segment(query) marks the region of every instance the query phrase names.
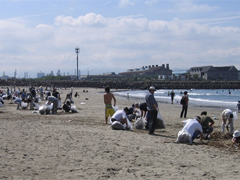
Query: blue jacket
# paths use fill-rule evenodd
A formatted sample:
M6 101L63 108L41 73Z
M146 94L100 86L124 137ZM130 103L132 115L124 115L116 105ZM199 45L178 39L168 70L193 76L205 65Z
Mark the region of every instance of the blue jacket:
M157 103L153 94L154 93L149 92L148 93L145 97L145 98L147 105L147 110L150 111L156 110L156 109L153 105L155 104L158 108L158 103Z

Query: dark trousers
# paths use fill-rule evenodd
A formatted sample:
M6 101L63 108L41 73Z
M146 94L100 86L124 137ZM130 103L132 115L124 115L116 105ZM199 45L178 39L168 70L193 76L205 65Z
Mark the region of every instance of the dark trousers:
M150 119L149 124L149 134L155 133L154 132L156 127L157 121L157 112L159 112L154 110L152 111L148 111Z
M188 107L188 105L184 105L183 104L181 113L180 117L182 118L184 112L184 118L186 118Z

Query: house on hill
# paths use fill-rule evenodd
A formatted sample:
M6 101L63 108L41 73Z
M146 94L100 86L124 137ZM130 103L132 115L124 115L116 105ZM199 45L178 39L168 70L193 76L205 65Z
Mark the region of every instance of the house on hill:
M187 72L191 77L200 78L207 80L222 80L231 81L238 80L238 70L234 67L236 66L224 66L220 67L208 66L199 66L197 67L191 67Z

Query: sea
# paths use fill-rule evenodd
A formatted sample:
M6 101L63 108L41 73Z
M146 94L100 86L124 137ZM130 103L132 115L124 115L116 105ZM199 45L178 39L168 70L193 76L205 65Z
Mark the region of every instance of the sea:
M237 110L237 104L239 100L240 102L240 90L238 89L228 89L230 90L224 89L187 89L189 90L183 89L176 89L178 90L174 90L175 94L174 100L174 104L180 104L180 100L183 95L183 92L186 91L188 92L189 100L189 106L210 107L224 108L228 108L233 110ZM136 101L141 102L145 102L144 98L148 90L131 90L127 91L122 91L114 92L115 95L124 97L128 99L136 99ZM171 89L163 89L155 91L154 95L155 99L159 102L167 103L171 103L171 97L170 95Z

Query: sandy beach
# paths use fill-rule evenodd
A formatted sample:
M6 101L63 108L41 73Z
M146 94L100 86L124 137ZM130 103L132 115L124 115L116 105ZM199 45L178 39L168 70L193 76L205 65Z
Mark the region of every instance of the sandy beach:
M240 172L239 167L240 163L239 154L240 150L230 147L230 140L224 140L224 146L214 146L214 139L208 140L204 140L204 145L196 138L194 145L180 144L176 144L177 133L182 127L179 116L181 109L181 104L174 104L166 103L159 102L159 108L165 124L166 129L159 129L154 132L159 136L150 136L146 130L121 131L113 130L105 122L103 97L104 89L82 88L75 88L74 91L80 93L80 98L73 98L78 113L66 113L59 110L57 115L41 115L30 110L16 110L16 104L12 104L10 100L5 100L4 107L0 107L0 179L34 180L83 179L99 180L110 179L147 179L151 180L156 179L220 179L227 180L240 178ZM189 106L187 118L192 118L200 114L202 110L207 110L209 116L219 118L215 122L214 131L220 131L221 119L221 112L225 109L217 108L195 107ZM116 96L118 108L130 107L136 100ZM70 90L59 90L63 101ZM240 129L240 117L234 124L235 129ZM88 90L88 92L83 92L83 89ZM45 103L45 101L38 103L41 104Z

